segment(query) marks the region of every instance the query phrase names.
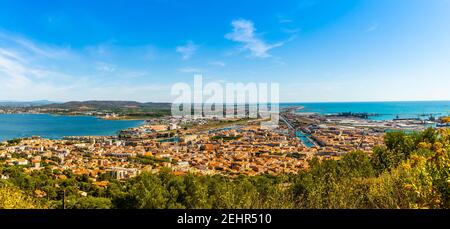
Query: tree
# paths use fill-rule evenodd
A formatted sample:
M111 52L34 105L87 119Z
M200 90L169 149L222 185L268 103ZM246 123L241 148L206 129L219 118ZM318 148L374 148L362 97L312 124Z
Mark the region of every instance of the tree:
M71 209L108 209L112 208L112 204L110 199L106 198L98 197L86 196L88 197L73 197L66 200L66 208Z
M443 123L450 123L450 116L445 116L447 117L442 117L441 120Z
M371 177L375 175L375 174L371 161L370 157L364 152L360 151L356 151L354 152L350 152L344 155L339 162L339 166L342 168L344 174L342 175L349 177L355 178L356 177Z
M403 132L399 131L397 132L390 132L385 134L384 139L385 146L381 146L373 148L373 155L372 160L373 166L379 175L382 171L390 170L397 166L411 154L416 148L416 140L422 136L409 135Z
M118 208L136 208L155 209L166 208L168 199L168 194L161 181L155 174L144 173L128 182L130 186L128 189L126 194L117 198L114 202L119 204Z
M186 188L185 206L190 209L200 209L211 208L211 204L209 200L208 191L208 186L204 183L205 180L200 177L191 174L187 174L184 179L184 183Z
M39 207L33 199L18 188L10 186L6 186L4 187L0 187L0 209L28 209L37 208Z

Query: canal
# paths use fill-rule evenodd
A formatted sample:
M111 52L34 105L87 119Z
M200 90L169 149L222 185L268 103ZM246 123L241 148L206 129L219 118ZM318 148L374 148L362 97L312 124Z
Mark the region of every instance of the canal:
M303 142L306 147L310 148L314 146L314 143L311 141L310 136L310 135L305 134L301 131L298 130L295 132L296 136L297 137Z

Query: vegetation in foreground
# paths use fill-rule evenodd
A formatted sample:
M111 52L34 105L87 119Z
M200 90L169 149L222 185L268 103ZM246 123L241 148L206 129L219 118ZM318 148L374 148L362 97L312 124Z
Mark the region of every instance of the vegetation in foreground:
M350 152L338 160L320 160L316 158L310 161L311 168L298 174L275 176L268 175L251 177L243 176L235 178L220 176L197 176L192 174L184 176L176 176L167 171L163 171L158 174L145 173L135 178L123 182L112 180L104 173L99 180L109 181L109 186L102 188L95 184L86 176L77 176L67 171L63 173L47 169L25 175L20 167L2 167L0 173L11 177L0 182L0 208L72 208L85 209L108 208L224 208L230 209L237 208L446 208L450 208L450 129L430 129L423 132L410 134L399 132L386 133L384 141L386 145L375 148L371 157L362 152ZM65 179L54 179L64 174Z

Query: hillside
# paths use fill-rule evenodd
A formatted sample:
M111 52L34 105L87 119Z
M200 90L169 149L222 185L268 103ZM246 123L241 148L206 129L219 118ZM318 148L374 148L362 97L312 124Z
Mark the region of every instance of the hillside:
M86 114L86 112L113 113L118 114L117 119L145 119L149 118L160 117L170 115L171 107L171 103L154 103L150 102L146 103L142 103L134 101L74 101L63 103L58 103L40 106L37 108L46 109L51 113L66 115L73 115Z
M35 101L0 101L0 107L25 107L40 106L52 104L56 104L58 103L46 100L39 100Z
M94 100L90 101L74 101L63 103L55 103L42 106L44 108L49 108L72 109L91 109L95 110L104 109L131 108L139 108L162 109L170 109L170 103L154 103L150 102L146 103L142 103L134 101L101 101Z

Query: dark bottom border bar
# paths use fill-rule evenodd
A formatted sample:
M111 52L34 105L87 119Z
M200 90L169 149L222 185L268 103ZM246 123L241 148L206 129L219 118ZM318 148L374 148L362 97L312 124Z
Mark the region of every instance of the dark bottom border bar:
M237 225L249 227L265 225L276 226L286 226L290 225L305 226L415 226L450 225L450 210L445 210L0 210L0 224L16 226L45 226L98 227L128 228L132 226L140 227L165 226L196 226L200 227L223 226L230 227Z

